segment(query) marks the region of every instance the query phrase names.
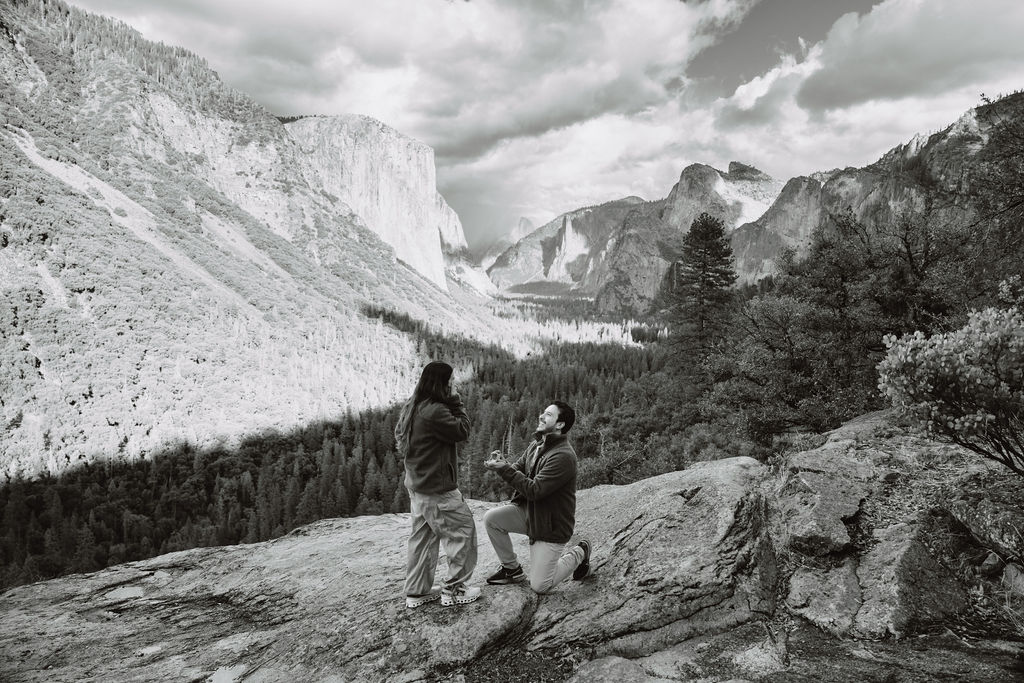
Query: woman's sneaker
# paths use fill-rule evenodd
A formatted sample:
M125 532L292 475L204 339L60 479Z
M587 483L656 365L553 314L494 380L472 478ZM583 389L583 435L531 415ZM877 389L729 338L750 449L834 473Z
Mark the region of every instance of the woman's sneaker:
M434 601L438 600L441 596L440 586L434 586L428 594L417 596L406 596L406 607L412 609L417 608Z
M498 571L486 579L486 583L494 585L501 585L519 582L525 578L525 574L521 566L517 565L514 569L508 569L503 566L499 567Z
M440 593L441 606L451 606L471 603L479 598L481 594L481 589L476 587L468 587L463 585L453 589L444 588Z

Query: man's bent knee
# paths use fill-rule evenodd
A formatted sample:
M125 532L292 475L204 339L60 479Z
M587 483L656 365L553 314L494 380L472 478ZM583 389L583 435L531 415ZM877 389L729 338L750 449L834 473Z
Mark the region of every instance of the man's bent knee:
M553 583L550 579L544 580L535 580L531 579L530 583L530 587L532 591L539 595L542 595L550 592L553 587Z
M503 529L504 525L501 520L504 513L503 511L503 507L495 507L486 511L483 518L484 524L486 528L497 529Z

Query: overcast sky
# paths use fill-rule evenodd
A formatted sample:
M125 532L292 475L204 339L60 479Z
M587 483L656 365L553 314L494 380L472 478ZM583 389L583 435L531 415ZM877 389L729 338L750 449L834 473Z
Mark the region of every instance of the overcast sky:
M1008 0L292 0L283 3L246 0L70 0L76 6L126 21L149 39L185 47L204 57L226 82L280 115L358 113L372 116L435 148L440 191L460 216L471 246L481 245L525 216L539 226L562 212L633 194L650 200L665 197L685 166L698 161L725 170L732 159L753 165L780 179L836 167L865 165L916 133L940 130L980 101L981 92L993 96L1024 88L1024 1Z

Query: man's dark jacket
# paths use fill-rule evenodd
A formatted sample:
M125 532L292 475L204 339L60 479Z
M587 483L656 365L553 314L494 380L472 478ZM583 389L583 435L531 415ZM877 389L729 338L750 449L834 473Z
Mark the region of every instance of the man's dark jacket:
M459 396L454 396L448 403L425 399L415 409L407 453L405 459L406 482L411 490L426 494L438 494L457 489L457 456L456 443L467 439L470 431L470 422Z
M531 443L516 463L501 467L495 471L516 490L511 502L526 506L527 530L531 542L539 540L556 543L567 543L572 536L575 523L577 460L575 452L564 434L548 434L542 439Z

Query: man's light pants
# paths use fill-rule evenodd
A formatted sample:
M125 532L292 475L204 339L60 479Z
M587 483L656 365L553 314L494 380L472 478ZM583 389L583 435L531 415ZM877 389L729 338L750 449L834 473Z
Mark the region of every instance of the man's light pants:
M584 555L582 547L575 546L563 555L565 544L541 541L537 540L530 545L530 557L529 578L531 588L537 593L546 593L570 576L583 560ZM509 533L528 534L525 507L515 504L506 504L489 510L484 517L484 524L492 546L503 567L511 569L519 565Z
M408 543L408 559L405 595L416 596L429 594L432 586L439 554L439 544L443 544L448 566L448 577L445 581L445 587L453 589L463 584L471 577L477 562L477 536L474 518L460 491L456 489L442 494L425 494L409 491L410 505L411 531Z

